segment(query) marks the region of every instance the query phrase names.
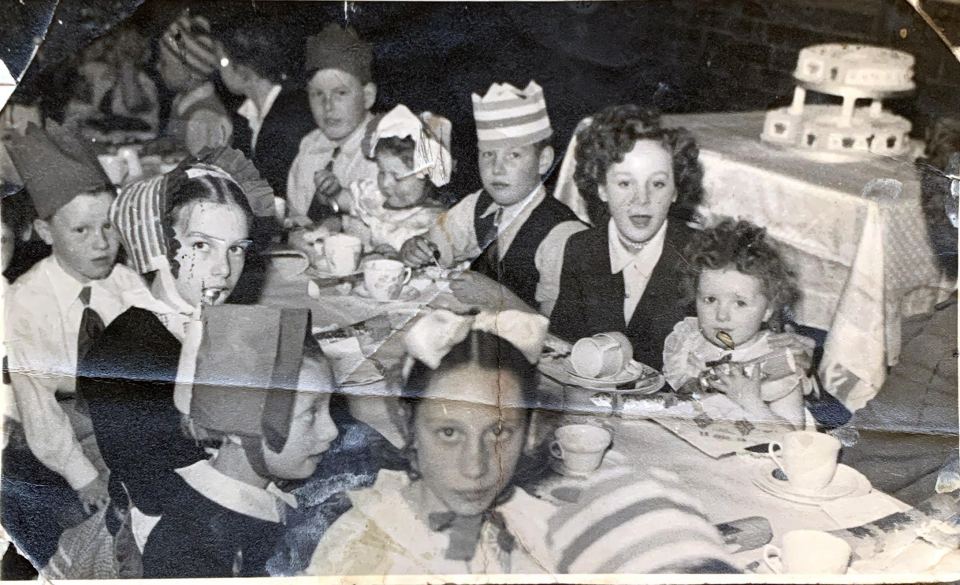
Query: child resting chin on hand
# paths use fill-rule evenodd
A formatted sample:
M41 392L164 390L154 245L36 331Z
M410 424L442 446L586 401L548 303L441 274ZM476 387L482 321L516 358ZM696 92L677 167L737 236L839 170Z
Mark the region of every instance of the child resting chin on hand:
M664 343L664 374L673 388L697 391L702 388L722 392L742 409L751 422L785 422L798 429L805 426L804 396L815 388L807 373L808 357L792 352L780 333L784 313L799 297L794 275L777 250L766 238L765 230L745 221L724 220L715 227L698 234L687 246L685 253L688 263L685 287L695 296L697 317L689 317L678 323ZM761 369L760 361L768 362Z

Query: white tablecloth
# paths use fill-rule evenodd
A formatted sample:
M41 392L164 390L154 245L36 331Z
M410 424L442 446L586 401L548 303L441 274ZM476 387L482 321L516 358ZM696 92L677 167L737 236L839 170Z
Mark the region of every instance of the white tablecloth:
M787 259L797 271L803 297L796 310L796 322L821 329L829 332L820 374L828 390L855 411L876 394L886 375L886 368L898 361L900 345L900 323L901 317L928 311L956 284L945 282L929 243L920 202L919 175L911 162L878 156L857 163L833 164L812 161L791 150L759 142L764 112L673 115L664 117L664 126L688 128L699 142L705 174L704 214L744 218L766 228L773 237L784 244ZM556 196L578 210L581 205L571 179L573 168L569 149L558 182Z
M629 420L616 417L595 417L541 410L537 412L531 434L530 449L550 439L557 424L586 420L610 427L614 436L613 447L606 457L601 470L628 466L639 474L654 466L665 469L681 477L690 492L702 500L711 522L720 523L752 516L761 516L769 520L776 540L787 531L800 528L831 530L867 523L886 515L892 509L903 509L903 505L890 496L875 491L865 500L850 499L846 501L860 513L850 515L850 522L838 522L819 507L792 503L767 494L753 484L751 479L755 473L772 470L772 462L764 456L736 455L714 459L650 420ZM397 446L402 446L397 398L400 393L399 371L403 355L402 334L412 321L408 322L390 335L373 354L388 370L386 380L369 386L345 389L351 393L351 410L357 417L376 429ZM385 313L395 312L398 306L411 306L416 304L379 304L339 295L327 288L318 300L307 296L307 277L284 279L275 274L268 277L264 299L265 303L312 308L314 312L314 325L338 324L342 326ZM557 476L540 486L544 494L557 487L570 486L588 490L589 482ZM558 384L544 377L541 388L544 404L560 404L562 391ZM451 295L434 292L423 295L422 302L463 310ZM738 560L744 566L759 558L760 549L740 554Z

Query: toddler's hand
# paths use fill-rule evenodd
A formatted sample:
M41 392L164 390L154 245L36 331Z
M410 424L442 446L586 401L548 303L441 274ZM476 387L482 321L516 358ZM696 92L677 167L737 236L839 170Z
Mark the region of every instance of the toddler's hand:
M420 267L429 264L433 264L436 259L435 255L438 251L437 246L427 238L423 236L415 236L406 241L402 246L400 252L400 257L403 262L412 267Z
M715 379L711 382L712 387L728 396L731 400L749 412L753 412L765 407L761 394L760 368L752 368L748 375L741 366L734 364L726 364L714 370Z

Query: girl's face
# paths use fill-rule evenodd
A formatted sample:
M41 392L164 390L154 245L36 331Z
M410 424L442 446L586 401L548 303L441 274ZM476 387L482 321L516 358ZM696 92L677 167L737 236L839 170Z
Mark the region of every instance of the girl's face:
M416 174L411 174L412 169L406 165L400 157L390 153L382 153L375 156L378 168L378 187L385 197L385 207L393 209L403 209L413 207L420 204L428 196L427 179Z
M421 475L426 488L451 511L459 515L474 516L488 509L513 476L526 436L526 411L521 408L506 407L498 404L519 404L522 394L519 381L510 373L486 369L473 365L466 365L434 376L426 389L424 399L418 404L414 424L414 444Z
M764 322L772 316L773 310L769 301L762 291L761 281L756 277L742 273L733 268L719 270L706 269L700 274L696 301L697 313L702 334L707 340L721 348L727 348L717 337L717 332L724 331L731 337L735 346L743 345L753 339L761 329Z
M652 140L638 140L630 152L626 153L623 161L612 165L607 171L604 184L600 185L598 191L600 199L606 203L610 214L621 237L630 242L643 243L653 238L666 220L670 205L678 199L673 172L672 156L660 143Z
M200 201L189 204L180 211L174 229L176 239L180 245L174 260L180 265L175 281L177 290L184 301L195 307L199 307L207 291L213 304L223 304L232 292L244 268L246 252L251 242L248 238L248 225L244 212L236 205Z
M312 391L308 392L302 391L296 394L287 442L280 453L275 453L264 444L263 448L264 460L267 470L276 478L295 480L308 478L314 473L323 455L338 435L338 430L330 416L329 408L330 394ZM324 388L330 386L330 376L327 368L313 360L305 359L300 375L299 386L306 388Z

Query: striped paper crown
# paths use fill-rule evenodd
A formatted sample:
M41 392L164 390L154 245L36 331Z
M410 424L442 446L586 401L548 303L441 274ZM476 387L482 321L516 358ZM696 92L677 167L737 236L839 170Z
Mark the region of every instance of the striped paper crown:
M531 81L523 91L507 83L493 84L482 98L476 94L472 95L473 109L477 128L478 144L481 148L499 148L524 146L536 143L548 138L553 134L542 89L535 81Z
M211 26L208 20L202 16L190 15L189 10L185 10L167 29L161 36L159 45L161 50L182 63L201 77L207 77L212 73L219 63L217 46L211 37Z

